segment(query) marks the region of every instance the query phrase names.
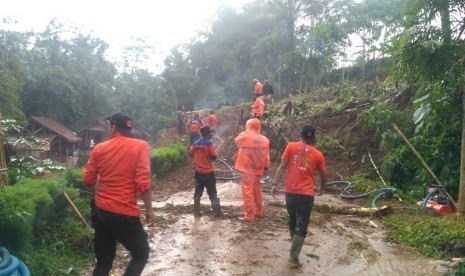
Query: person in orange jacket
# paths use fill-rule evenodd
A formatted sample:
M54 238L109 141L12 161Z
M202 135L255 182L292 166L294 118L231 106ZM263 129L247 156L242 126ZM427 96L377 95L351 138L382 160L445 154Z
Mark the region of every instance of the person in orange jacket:
M252 104L252 117L260 119L263 116L265 108L265 104L263 98L263 96L258 96L255 100L254 104Z
M213 137L214 136L218 127L218 124L219 120L214 111L215 110L211 110L210 113L207 118L207 124L211 129Z
M203 126L200 130L202 137L202 139L196 141L193 146L191 146L188 152L189 156L194 159L195 179L194 206L194 213L196 217L201 216L200 201L205 187L206 188L211 204L213 211L213 215L217 217L222 215L220 201L217 195L215 173L212 161L217 160L217 154L215 146L211 140L212 136L212 129L208 126Z
M261 122L256 118L247 120L245 127L245 130L235 138L235 143L238 149L235 165L235 169L239 171L241 175L242 194L243 198L244 220L248 222L254 222L256 216L263 216L262 191L261 192L260 180L270 163L269 152L269 139L260 134L261 130Z
M316 138L316 131L314 127L310 125L304 125L301 131L301 141L297 142L292 142L287 145L282 156L282 160L277 170L274 182L271 191L272 196L276 197L277 186L287 168L285 187L285 199L289 218L288 225L292 241L290 253L289 262L294 266L302 266L298 258L306 236L315 195L322 195L326 181L326 166L325 159L322 153L315 148ZM320 185L318 190L315 189L314 176L316 171L320 176Z
M147 142L132 137L131 130L134 124L132 119L126 114L119 112L109 117L109 140L95 146L83 171L82 180L89 187L96 186L95 198L91 218L92 226L94 230L94 246L96 262L92 275L109 275L111 270L116 251L116 242L119 241L131 254L132 258L125 271L124 275L140 275L143 270L148 259L150 250L148 240L140 218L141 211L137 200L140 195L144 203L146 220L148 227L153 227L154 217L152 203L150 164L150 149Z
M199 115L195 113L193 119L189 121L186 125L189 133L189 140L191 147L194 143L194 142L202 138L201 137L200 128L205 125L202 119L200 119Z
M255 97L253 98L257 98L258 96L262 96L262 92L263 86L261 82L259 80L255 79L253 80L254 86L254 95Z

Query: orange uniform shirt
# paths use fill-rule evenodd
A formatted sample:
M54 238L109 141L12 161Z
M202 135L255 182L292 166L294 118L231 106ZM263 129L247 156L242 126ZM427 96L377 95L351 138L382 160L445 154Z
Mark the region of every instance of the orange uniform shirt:
M207 124L212 130L216 130L218 126L218 117L214 114L209 114L207 118Z
M198 140L190 147L189 151L189 155L194 158L195 171L203 174L213 172L214 170L213 163L212 161L217 159L217 153L214 145L211 140L206 139L202 139Z
M205 125L204 124L202 120L198 120L194 119L190 121L187 124L188 131L191 133L200 133L200 128Z
M285 186L285 190L287 193L308 195L313 196L315 195L314 184L314 171L326 171L326 163L323 154L311 145L306 144L302 142L290 142L287 146L282 156L282 159L288 161L288 165Z
M95 194L95 202L96 206L106 211L131 216L140 217L140 209L137 204L137 199L138 193L143 193L149 190L151 186L150 159L149 146L145 141L123 136L117 133L113 138L102 143L97 144L94 148L83 172L83 182L88 186L98 185Z
M256 82L254 89L255 94L262 94L263 84L262 86L261 82L257 81L259 82Z

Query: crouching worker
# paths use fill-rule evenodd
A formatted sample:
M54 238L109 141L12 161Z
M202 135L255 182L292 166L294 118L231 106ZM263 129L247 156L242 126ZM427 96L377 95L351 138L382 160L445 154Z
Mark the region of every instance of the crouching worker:
M93 271L93 276L109 275L112 268L112 264L116 254L116 242L120 241L131 254L132 258L125 271L124 276L141 275L149 256L149 246L146 233L143 228L140 218L140 209L137 203L138 193L144 201L146 222L150 228L153 224L154 215L152 207L149 145L144 141L131 138L132 119L124 113L116 113L109 118L109 134L110 140L97 144L92 151L83 173L83 182L88 186L97 185L95 196L95 207L92 214L91 220L95 233L94 243L95 255L97 263Z
M292 243L290 253L289 261L292 266L302 266L298 258L302 248L306 235L314 200L314 195L322 195L326 179L326 166L323 154L314 147L316 142L315 127L308 125L304 125L301 131L301 141L289 143L285 149L273 183L271 192L273 196L276 196L277 186L287 167L287 174L285 184L285 197L288 216L288 224ZM319 172L321 184L318 193L315 193L314 176L315 171Z
M215 172L213 166L213 161L217 159L217 155L215 147L211 140L212 136L212 129L208 126L202 126L200 130L202 138L194 143L189 150L189 156L194 159L195 175L194 209L194 213L196 217L201 216L200 203L201 196L202 196L205 187L207 190L213 211L213 215L216 217L222 216L219 198L217 196Z

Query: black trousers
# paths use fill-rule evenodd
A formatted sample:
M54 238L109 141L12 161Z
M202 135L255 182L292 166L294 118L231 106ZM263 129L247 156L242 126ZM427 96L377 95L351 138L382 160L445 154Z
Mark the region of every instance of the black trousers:
M306 195L286 193L285 197L288 214L288 226L292 237L295 233L300 236L306 237L309 222L314 201L314 197Z
M199 173L200 172L195 172L195 190L194 197L200 197L204 194L203 193L205 187L210 200L215 200L219 197L217 197L216 182L215 173L213 172L205 174Z
M132 258L124 274L126 276L137 276L141 274L149 257L149 247L147 239L147 235L143 228L139 217L128 216L105 211L95 206L91 219L92 225L95 231L94 246L97 262L93 272L93 276L109 275L112 268L112 264L116 254L116 241L121 242L126 249L130 251Z
M198 140L202 138L200 133L189 133L189 141L191 146Z

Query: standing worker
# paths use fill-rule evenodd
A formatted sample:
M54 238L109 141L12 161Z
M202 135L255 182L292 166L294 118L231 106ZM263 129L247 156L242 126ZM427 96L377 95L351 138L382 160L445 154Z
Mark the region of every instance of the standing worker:
M265 79L264 85L262 89L264 97L264 100L265 104L272 104L273 100L273 95L274 91L272 86L267 79L266 81Z
M120 241L131 254L132 258L123 275L140 275L144 268L149 256L149 247L146 234L140 221L140 209L137 203L137 198L139 193L144 203L146 222L149 227L153 226L154 215L152 205L149 145L146 141L131 138L132 119L124 113L116 113L109 118L109 134L110 140L96 145L93 150L83 172L83 182L88 186L97 185L95 196L95 206L93 210L91 220L95 233L94 249L97 262L93 272L93 276L109 275L116 252L116 241Z
M253 80L254 88L254 99L258 98L257 97L262 95L262 91L263 87L262 83L259 80L255 79Z
M254 118L261 119L262 115L263 116L265 108L265 104L263 98L263 96L258 96L255 100L255 102L251 105L252 111L252 117Z
M314 147L316 142L316 132L314 127L309 125L304 125L301 131L301 142L292 142L287 145L282 156L282 160L277 170L274 182L271 191L273 197L276 197L277 186L284 172L287 167L287 174L285 184L285 197L288 216L288 223L290 234L292 241L289 260L290 264L294 266L302 266L298 258L300 253L306 236L315 195L322 195L326 181L326 165L324 155ZM317 194L315 193L314 176L316 170L320 176L320 186Z
M184 135L185 133L186 126L185 119L185 112L183 104L178 107L177 116L177 121L178 135Z
M195 113L193 119L188 122L187 124L187 128L189 132L189 141L191 146L193 145L195 141L199 140L201 138L200 129L204 124L203 120L200 119L199 114Z
M219 122L218 118L215 113L214 110L211 110L210 113L207 118L207 125L211 128L212 136L214 136L218 127L218 122Z
M200 130L202 137L202 139L196 141L189 149L189 156L194 159L195 175L194 209L195 216L201 216L200 203L201 196L203 195L204 188L208 189L207 190L213 211L213 215L217 217L222 215L219 198L217 197L216 180L212 161L217 159L216 149L211 140L212 136L212 132L210 126L203 126Z
M244 220L248 222L254 222L256 216L263 216L262 191L261 192L260 180L269 165L269 140L264 136L260 134L261 128L261 122L256 118L247 120L245 127L245 131L239 134L235 139L235 143L238 149L235 167L241 174L241 181L244 210Z

